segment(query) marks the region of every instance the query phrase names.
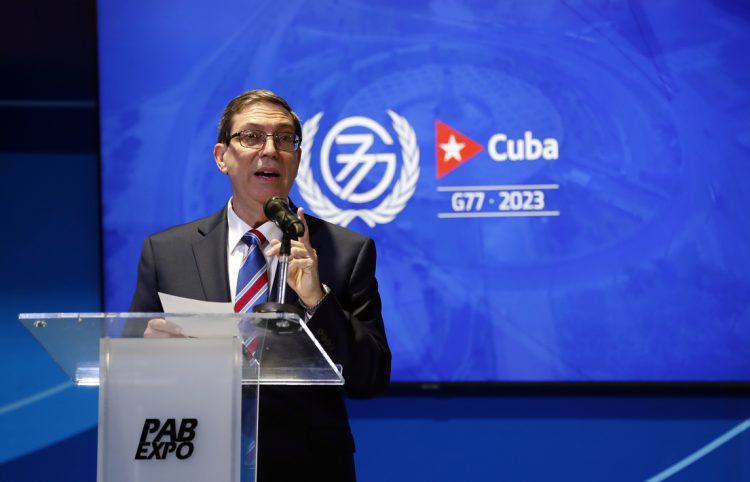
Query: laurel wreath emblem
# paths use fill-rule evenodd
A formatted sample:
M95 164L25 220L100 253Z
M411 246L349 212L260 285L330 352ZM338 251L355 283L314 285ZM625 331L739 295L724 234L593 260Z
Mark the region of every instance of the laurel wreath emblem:
M377 206L371 209L341 209L325 196L313 178L310 165L312 148L323 112L318 113L303 124L302 129L303 142L300 163L296 180L300 194L317 215L331 222L345 227L357 217L361 218L371 228L378 224L390 223L403 210L415 191L420 172L419 157L420 153L414 130L405 118L388 109L387 113L391 118L393 128L397 135L401 146L403 162L399 178L390 194L383 199Z

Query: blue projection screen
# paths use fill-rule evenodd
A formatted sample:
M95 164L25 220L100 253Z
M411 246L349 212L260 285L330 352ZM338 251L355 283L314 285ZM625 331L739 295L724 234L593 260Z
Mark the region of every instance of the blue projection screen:
M150 233L218 211L230 198L229 181L216 169L212 154L220 112L229 100L245 90L264 87L285 96L304 121L303 157L292 199L309 212L375 238L378 249L378 274L396 382L615 381L750 381L750 195L744 186L750 173L750 4L726 1L597 1L435 1L161 2L100 0L98 5L106 310L126 310L133 292L141 240Z

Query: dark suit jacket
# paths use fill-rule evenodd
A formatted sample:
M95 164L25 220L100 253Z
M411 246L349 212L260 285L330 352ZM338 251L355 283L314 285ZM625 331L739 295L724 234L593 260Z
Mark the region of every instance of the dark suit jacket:
M359 398L371 397L386 390L390 377L391 355L387 342L381 312L381 302L375 277L375 246L370 238L311 216L306 216L312 246L318 253L320 280L331 289L307 325L335 363L342 364L345 381L344 389L349 396ZM225 208L211 216L152 235L144 241L139 265L137 286L130 309L135 312L163 312L157 292L207 301L227 302L231 300L226 254L228 229L227 217ZM311 452L330 451L353 452L354 447L341 387L262 387L260 392L259 451L259 465L263 463L263 454L278 450L291 450Z

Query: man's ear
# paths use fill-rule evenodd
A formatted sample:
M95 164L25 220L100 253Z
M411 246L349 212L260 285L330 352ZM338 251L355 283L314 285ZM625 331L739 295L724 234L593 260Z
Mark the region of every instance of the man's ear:
M228 174L228 169L226 164L224 161L224 156L228 147L226 144L221 143L217 143L214 147L213 152L215 161L217 166L222 173Z

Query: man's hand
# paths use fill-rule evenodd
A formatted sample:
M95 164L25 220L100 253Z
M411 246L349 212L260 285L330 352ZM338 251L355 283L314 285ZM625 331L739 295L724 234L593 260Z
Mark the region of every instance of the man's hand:
M147 327L144 333L144 338L185 338L185 336L182 332L182 327L175 323L165 319L151 319L148 323Z
M304 305L311 307L317 305L325 295L319 278L317 254L310 244L308 227L304 215L304 211L301 207L296 211L305 226L305 234L298 240L291 240L291 252L289 256L287 283L296 293ZM273 239L271 247L266 252L266 256L278 256L281 248L281 242Z

